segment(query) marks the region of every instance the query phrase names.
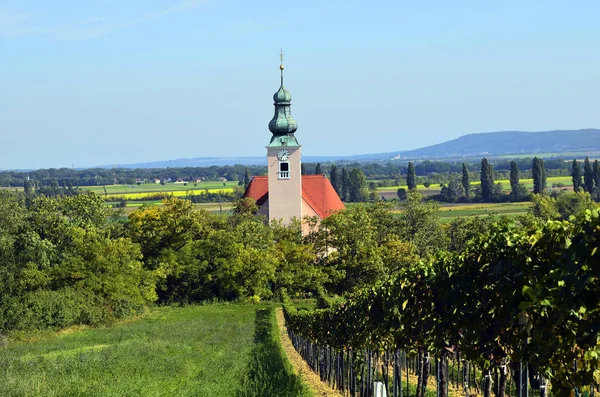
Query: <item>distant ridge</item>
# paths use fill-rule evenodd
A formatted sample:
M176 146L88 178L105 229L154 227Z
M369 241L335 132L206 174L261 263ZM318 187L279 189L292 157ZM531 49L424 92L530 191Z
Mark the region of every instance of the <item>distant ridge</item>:
M428 157L457 157L474 156L487 154L492 155L550 153L556 153L576 151L591 151L600 150L600 129L582 129L580 130L560 130L536 132L508 131L481 133L468 134L453 140L415 150L402 152L404 156L413 157L421 156Z
M561 130L534 132L516 131L505 131L468 134L452 140L414 150L344 156L303 156L304 162L354 161L363 162L420 159L444 159L521 154L556 153L575 152L585 152L600 151L600 129L582 129L580 130ZM266 165L266 157L205 157L159 161L154 162L100 166L100 168L151 168L219 166L240 164L245 165Z

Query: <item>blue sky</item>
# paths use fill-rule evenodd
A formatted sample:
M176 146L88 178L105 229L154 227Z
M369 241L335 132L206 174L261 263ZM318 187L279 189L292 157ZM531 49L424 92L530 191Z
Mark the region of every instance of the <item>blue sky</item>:
M89 1L0 0L0 169L105 165L208 156L263 156L270 137L267 125L273 114L272 95L279 85L278 52L282 46L285 53L285 84L293 97L292 113L300 125L296 134L306 155L347 155L411 149L451 139L468 133L505 130L531 130L600 128L600 1L361 1L103 0Z

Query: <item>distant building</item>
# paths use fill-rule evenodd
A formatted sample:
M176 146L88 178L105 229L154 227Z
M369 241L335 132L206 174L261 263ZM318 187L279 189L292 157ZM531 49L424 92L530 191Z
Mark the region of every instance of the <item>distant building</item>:
M282 220L284 225L288 225L293 218L302 219L306 216L316 216L320 219L324 219L336 211L344 209L344 205L335 191L329 180L323 175L301 175L301 147L294 134L297 129L297 123L291 115L291 94L283 87L283 64L280 64L281 84L279 90L273 95L275 110L275 114L269 125L272 136L267 148L268 171L266 176L256 176L252 178L243 196L255 199L260 209L259 214L265 215L269 221ZM304 233L308 232L307 228L303 227Z

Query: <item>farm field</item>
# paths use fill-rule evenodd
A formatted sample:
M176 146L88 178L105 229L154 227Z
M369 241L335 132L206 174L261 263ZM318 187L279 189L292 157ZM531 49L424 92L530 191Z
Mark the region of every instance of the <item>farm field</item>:
M58 396L69 395L102 396L221 396L248 395L243 392L256 389L257 375L278 380L282 388L291 387L295 390L304 390L299 378L289 372L289 363L282 356L278 340L273 339L274 310L266 305L235 305L215 304L182 308L161 307L152 309L143 318L109 327L80 330L41 337L37 340L28 342L15 342L0 351L0 376L3 396Z
M562 184L566 186L564 187L572 186L572 178L569 176L561 176L557 177L551 177L547 178L547 186L551 188L553 184ZM439 192L441 188L440 184L431 184L428 188L421 184L422 185L417 185L417 190L422 191L431 191L432 193ZM397 186L383 187L377 189L377 192L395 192L400 188L408 189L406 185L401 185ZM520 183L524 184L529 189L533 188L533 179L529 178L527 179L520 179ZM496 180L495 183L499 183L503 185L504 190L510 190L510 181L507 179L503 180ZM471 186L475 186L480 184L480 181L471 181Z
M195 187L193 183L187 185L170 183L164 185L156 184L126 185L107 185L105 191L103 186L87 186L81 187L82 190L95 192L107 200L118 200L122 199L131 200L140 200L146 197L150 197L161 193L175 197L184 197L188 195L201 195L207 193L233 193L238 182L230 182L210 181L206 182L197 183Z
M479 203L457 204L444 205L440 209L438 216L441 223L448 223L459 217L474 216L483 216L492 214L505 215L517 215L526 213L531 206L531 202L517 202L515 203Z
M150 192L169 192L180 191L197 190L214 189L219 190L228 189L232 189L238 186L238 181L226 181L224 186L222 181L204 181L198 183L195 185L191 182L184 186L183 184L169 183L164 185L153 183L149 183L138 185L106 185L106 193L110 195L131 193ZM81 186L80 189L88 191L92 191L101 195L105 195L104 186Z

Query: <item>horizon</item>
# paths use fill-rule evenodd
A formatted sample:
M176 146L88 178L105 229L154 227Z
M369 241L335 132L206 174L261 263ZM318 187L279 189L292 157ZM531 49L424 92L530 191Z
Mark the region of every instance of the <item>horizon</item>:
M251 4L233 1L225 3L200 0L90 3L80 4L51 4L37 0L26 4L10 0L0 7L0 36L6 61L0 68L1 169L87 168L104 164L129 164L201 157L263 157L270 135L267 125L273 114L272 96L279 86L279 48L284 47L285 85L292 95L292 113L299 125L297 135L306 156L344 156L405 151L425 147L483 131L521 131L576 130L600 123L594 100L600 87L597 76L600 55L592 50L600 45L600 28L593 19L600 4L586 0L577 8L558 2L483 4L468 0L460 3L402 4L385 1L369 5L356 1Z

